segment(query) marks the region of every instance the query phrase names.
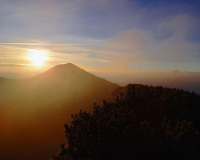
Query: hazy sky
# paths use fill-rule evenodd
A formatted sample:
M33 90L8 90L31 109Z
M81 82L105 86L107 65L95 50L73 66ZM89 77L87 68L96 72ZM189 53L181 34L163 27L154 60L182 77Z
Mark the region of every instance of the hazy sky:
M63 63L72 62L89 71L103 73L124 73L153 71L156 72L165 72L178 71L188 73L188 72L197 74L200 70L200 0L190 0L186 1L182 0L156 0L152 1L144 0L61 0L0 0L0 67L1 75L12 75L14 77L25 77L37 72L35 67L24 67L25 64L33 65L32 61L28 58L30 50L34 50L44 51L46 57L43 65L47 67L41 68L44 70L51 66Z

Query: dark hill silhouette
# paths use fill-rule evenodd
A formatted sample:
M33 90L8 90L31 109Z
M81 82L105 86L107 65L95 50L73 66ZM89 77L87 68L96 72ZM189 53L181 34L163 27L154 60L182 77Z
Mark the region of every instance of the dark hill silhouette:
M109 102L104 101L102 108L95 104L94 106L92 114L81 110L76 114L72 116L72 121L70 125L68 124L65 125L65 133L68 143L61 145L61 152L53 157L54 160L74 159L89 160L97 159L102 160L153 160L151 159L160 160L186 160L191 159L196 160L200 160L200 138L199 134L200 130L200 95L177 89L165 88L160 86L156 87L139 85L134 85L130 84L125 87L118 88L113 94L115 98Z
M0 78L0 127L1 125L0 134L0 159L9 160L19 160L23 159L36 160L42 160L47 159L58 150L59 144L66 140L63 134L63 124L70 120L71 114L75 113L81 109L87 110L88 112L92 111L92 104L95 102L99 104L101 103L103 99L109 99L113 90L117 88L118 85L97 77L70 63L56 66L43 73L32 78L20 80L13 80Z

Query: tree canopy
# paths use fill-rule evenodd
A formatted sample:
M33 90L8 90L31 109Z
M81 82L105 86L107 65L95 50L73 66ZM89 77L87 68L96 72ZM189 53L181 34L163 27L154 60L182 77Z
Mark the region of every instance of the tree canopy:
M137 85L129 85L126 87L118 88L113 94L115 100L109 102L103 101L103 107L94 104L93 113L89 113L81 110L78 114L72 115L72 121L70 125L65 124L66 134L68 142L67 144L62 144L60 153L53 156L53 160L62 160L69 159L78 160L109 159L107 160L116 159L124 160L133 159L200 159L200 139L199 134L200 124L200 96L196 94L177 89L172 89L168 88Z

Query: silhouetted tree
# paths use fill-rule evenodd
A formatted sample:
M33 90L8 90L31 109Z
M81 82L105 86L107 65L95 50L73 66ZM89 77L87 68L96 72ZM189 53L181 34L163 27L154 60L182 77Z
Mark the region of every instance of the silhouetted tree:
M92 114L80 110L79 114L72 115L72 120L71 125L65 124L66 136L68 141L67 145L61 145L61 152L52 158L55 160L63 160L67 159L80 160L106 159L104 160L119 159L125 160L130 159L200 159L200 140L199 135L200 123L200 96L194 93L186 92L182 90L170 89L168 88L137 85L129 85L126 87L118 89L112 94L117 98L111 102L103 101L103 106L101 107L95 104L93 110Z

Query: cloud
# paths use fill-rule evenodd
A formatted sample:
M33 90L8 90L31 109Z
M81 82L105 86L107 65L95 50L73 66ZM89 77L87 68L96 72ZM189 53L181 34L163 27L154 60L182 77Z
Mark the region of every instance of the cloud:
M79 9L80 4L72 1L64 1L60 0L59 2L53 0L47 1L43 0L41 1L37 0L29 1L20 0L18 1L1 1L0 4L1 15L0 22L2 24L0 34L1 32L2 37L6 37L4 39L11 41L14 39L19 39L19 37L23 39L31 38L32 39L36 38L37 39L43 39L46 37L50 37L56 34L60 34L72 27L74 23L73 22L76 18L75 19L76 14Z
M0 63L5 64L20 64L31 65L32 63L28 58L28 54L30 50L30 49L45 50L47 58L47 61L43 63L47 66L50 66L55 65L61 63L74 62L74 63L87 61L92 62L101 62L106 63L104 62L109 62L109 60L101 58L97 58L94 56L92 56L92 48L91 50L92 45L82 45L58 44L52 44L36 45L34 44L32 45L28 43L19 43L21 44L15 43L9 43L5 45L0 44Z
M49 60L48 65L55 65L60 63L71 62L85 64L86 62L91 65L107 66L112 65L116 68L116 63L120 66L127 66L131 69L139 69L143 70L147 69L158 70L187 70L185 69L196 71L199 66L200 57L199 53L200 49L200 43L197 41L188 41L188 36L193 35L198 35L199 17L191 10L192 4L171 3L161 2L163 3L152 2L150 3L137 1L109 0L96 1L88 0L76 0L72 1L58 0L43 1L35 0L31 1L20 0L16 1L0 1L0 32L1 36L0 55L1 58L0 63L14 63L25 64L29 62L19 62L20 58L25 60L27 49L44 49L49 51ZM6 45L11 48L5 49Z
M181 15L177 15L172 17L168 17L162 22L158 25L157 29L162 32L166 32L164 31L170 32L175 36L181 37L185 37L188 34L190 34L192 28L193 30L195 23L195 19L189 15L187 14L183 14Z
M13 60L23 60L25 55L27 51L25 48L17 47L19 46L5 45L1 45L0 43L0 61L7 59L10 60L8 59Z
M0 33L4 40L8 41L19 40L19 36L21 40L28 39L41 39L46 41L51 40L53 41L55 37L56 38L66 36L70 38L66 38L66 43L71 43L71 38L73 42L73 36L86 39L90 39L95 40L104 39L114 35L125 29L130 28L134 24L130 23L135 15L127 16L131 9L127 9L124 1L120 0L109 0L105 1L105 0L100 1L82 0L67 1L63 0L52 0L48 1L44 0L41 1L37 0L29 1L21 0L16 1L0 1L0 15L2 15L0 18L1 28Z
M115 62L140 63L175 63L179 64L184 63L199 63L200 57L199 53L200 51L200 43L195 43L187 41L187 35L191 32L187 30L195 26L194 19L187 15L180 15L168 18L163 20L158 27L158 31L165 31L170 32L170 36L164 39L160 40L155 37L152 31L148 31L136 29L128 30L130 31L125 31L109 39L97 53L99 53L99 57L103 57Z
M138 56L142 51L144 49L146 50L147 45L146 40L147 36L146 38L145 32L144 32L137 30L133 30L129 31L126 31L121 33L114 37L109 39L102 47L99 51L96 52L100 54L99 56L101 57L105 57L110 60L116 62L128 62L137 61L139 57Z
M130 68L126 65L122 65L122 68L126 70Z
M0 63L0 66L13 67L37 67L33 65L27 64L23 64L9 63ZM49 68L52 66L37 66L39 68Z

